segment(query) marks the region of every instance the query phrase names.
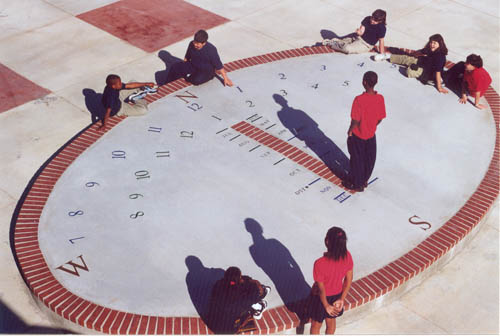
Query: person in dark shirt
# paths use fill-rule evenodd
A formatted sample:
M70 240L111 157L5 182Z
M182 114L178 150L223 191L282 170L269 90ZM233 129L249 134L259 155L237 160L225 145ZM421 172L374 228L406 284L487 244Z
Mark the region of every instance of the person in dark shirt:
M383 57L375 57L375 60L389 59L389 62L396 64L407 66L407 78L416 78L425 84L435 85L437 90L441 93L448 93L448 90L443 87L443 83L442 76L446 62L446 56L448 52L446 45L443 38L440 34L435 34L430 36L428 42L423 49L414 52L407 55L398 55L385 53Z
M232 266L225 271L224 277L216 282L211 291L207 324L212 331L217 334L234 334L241 328L244 323L253 318L260 319L267 306L267 302L263 298L270 292L270 287L261 285L259 281L255 280L248 276L242 275L241 270L237 267Z
M222 75L224 86L231 86L233 85L232 81L228 78L215 46L208 42L208 36L207 32L203 30L199 30L194 36L194 40L190 42L185 55L184 61L173 64L168 74L166 82L170 82L182 77L183 77L189 82L195 85L199 85L205 83L214 78L216 73Z
M98 130L106 130L106 125L109 117L116 115L123 115L132 116L143 115L147 113L147 103L142 99L140 99L134 103L125 103L126 98L134 92L129 90L140 88L145 86L152 88L156 85L151 82L136 82L122 83L121 78L117 75L111 74L106 77L106 85L102 97L102 103L105 109L105 114L101 121L102 123Z
M322 44L330 47L335 50L348 54L369 52L379 42L379 52L383 54L385 52L384 39L386 32L386 11L378 9L373 12L371 16L368 16L363 19L360 26L356 31L356 37L349 36L342 39L336 38L323 40Z

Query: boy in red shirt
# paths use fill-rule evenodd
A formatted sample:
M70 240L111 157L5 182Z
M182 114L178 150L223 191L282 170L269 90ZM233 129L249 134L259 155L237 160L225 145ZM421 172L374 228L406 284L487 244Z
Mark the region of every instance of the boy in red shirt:
M471 54L467 57L465 62L460 62L453 66L447 73L447 85L455 89L460 96L459 102L462 104L467 104L467 92L474 98L474 106L480 109L486 108L486 106L480 103L480 99L484 94L486 90L493 81L487 71L483 67L483 63L482 59L479 55Z
M344 187L356 191L363 191L367 184L373 170L376 158L376 138L375 134L377 126L386 116L384 97L376 92L374 88L378 80L378 76L374 71L369 71L364 74L362 82L365 92L354 99L351 111L351 123L348 132L348 136L347 143L350 156L350 169L348 179L343 181Z

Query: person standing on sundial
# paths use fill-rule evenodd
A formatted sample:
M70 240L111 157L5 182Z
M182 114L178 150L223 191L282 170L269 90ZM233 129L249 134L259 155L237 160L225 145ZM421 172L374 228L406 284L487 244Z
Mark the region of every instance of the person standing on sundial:
M195 85L199 85L207 82L214 78L216 73L223 77L223 84L226 86L233 86L232 82L228 77L224 69L216 48L214 45L208 42L208 33L204 30L199 30L194 36L194 40L190 42L185 55L184 61L173 64L169 70L167 78L167 83L183 77L189 82Z
M376 92L374 88L378 81L378 77L376 73L372 71L368 71L364 74L362 82L365 92L354 99L351 111L351 123L347 133L348 133L347 145L350 156L350 166L348 178L342 182L342 185L348 189L360 192L366 188L374 167L376 158L376 138L375 134L378 124L386 117L386 113L384 97Z

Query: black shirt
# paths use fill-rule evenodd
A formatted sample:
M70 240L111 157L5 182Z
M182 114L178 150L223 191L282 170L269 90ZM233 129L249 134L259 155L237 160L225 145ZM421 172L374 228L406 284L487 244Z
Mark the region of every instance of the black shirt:
M214 70L219 70L223 68L223 66L215 46L208 42L199 50L195 49L193 42L190 42L185 56L186 60L190 62L196 70L205 72L214 72Z
M121 89L113 89L112 87L108 86L105 87L102 97L102 103L105 109L110 108L111 108L111 111L110 116L114 115L120 110L121 106L121 102L119 98L119 92L120 90L125 88L125 84L123 82L122 85Z
M442 72L446 62L446 57L443 53L439 52L434 52L430 51L420 50L420 51L427 56L423 56L419 57L419 65L423 67L424 71L430 76L434 77L436 72ZM430 78L433 79L435 78Z
M371 16L366 16L361 23L365 28L365 31L361 37L364 41L371 45L375 45L378 41L380 38L384 38L386 33L386 25L381 23L373 25L371 23Z

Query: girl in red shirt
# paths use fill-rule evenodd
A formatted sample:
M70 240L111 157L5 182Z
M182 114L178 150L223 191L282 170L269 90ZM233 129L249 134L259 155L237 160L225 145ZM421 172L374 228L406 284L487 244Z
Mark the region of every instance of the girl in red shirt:
M314 264L313 275L315 282L312 291L311 314L311 327L310 334L319 334L320 328L326 317L326 334L335 334L336 322L335 318L343 314L344 301L351 286L353 274L353 263L351 255L346 247L347 238L345 233L340 227L333 227L328 230L325 239L325 243L327 250L322 257L316 260Z

